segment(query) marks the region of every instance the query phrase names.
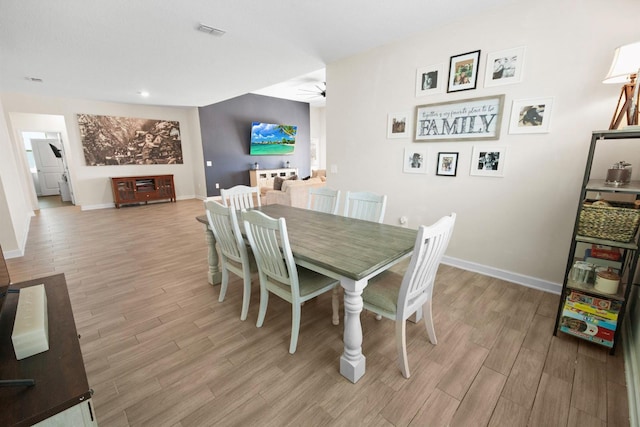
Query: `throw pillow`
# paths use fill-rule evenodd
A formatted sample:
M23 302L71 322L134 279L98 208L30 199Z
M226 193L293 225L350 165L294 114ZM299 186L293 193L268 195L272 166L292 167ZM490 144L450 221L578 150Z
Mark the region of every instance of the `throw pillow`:
M274 190L276 190L281 191L282 187L282 184L284 181L285 180L279 177L276 177L275 176L273 186L274 184Z

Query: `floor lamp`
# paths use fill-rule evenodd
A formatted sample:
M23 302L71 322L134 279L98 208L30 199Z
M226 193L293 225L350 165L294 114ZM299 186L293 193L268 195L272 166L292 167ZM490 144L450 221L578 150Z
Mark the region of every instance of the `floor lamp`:
M618 129L624 117L626 117L627 126L638 126L638 121L639 85L637 84L637 78L640 71L640 42L636 42L616 48L613 61L610 70L602 83L624 83L611 121L609 129Z

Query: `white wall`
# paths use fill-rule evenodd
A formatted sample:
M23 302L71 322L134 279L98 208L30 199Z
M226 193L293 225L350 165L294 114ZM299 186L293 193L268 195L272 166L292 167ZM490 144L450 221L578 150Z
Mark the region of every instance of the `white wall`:
M9 133L2 102L0 102L0 149L2 153L0 157L0 243L7 258L19 256L23 254L31 217L33 213L25 197L27 190L23 184L23 180L19 179L20 171L14 160L16 155Z
M323 169L326 168L326 107L310 107L310 135L311 141L316 140L318 141L318 161L319 169Z
M457 225L447 255L463 264L518 281L558 291L564 272L591 132L608 127L620 87L600 83L609 68L615 46L639 40L636 22L640 12L640 3L628 0L599 1L593 0L559 2L542 0L525 9L515 6L476 16L331 64L327 68L327 82L332 87L327 102L327 164L329 185L345 190L370 190L389 195L385 223L397 224L400 216L407 215L411 227L432 223L452 210L458 213ZM428 149L428 175L402 174L403 149L412 145L412 139L386 139L387 113L406 111L413 117L417 105L494 95L506 94L500 141L469 142L416 143ZM417 68L444 62L448 72L450 56L481 49L481 58L477 90L415 97L415 76ZM550 132L546 134L508 135L508 120L513 99L554 97ZM486 53L526 45L523 83L484 89L483 84ZM471 153L473 145L499 145L508 147L504 178L469 176ZM436 156L439 151L460 152L457 178L435 176ZM640 167L639 157L626 159ZM337 166L338 173L331 173L331 165Z
M177 198L205 197L203 173L194 174L194 169L202 169L202 148L197 108L166 107L100 102L85 100L34 96L17 94L2 94L2 102L11 122L9 126L13 131L13 144L19 144L17 137L22 130L60 130L58 129L37 129L34 125L42 114L62 116L64 124L63 135L67 160L74 190L76 204L81 205L83 209L89 209L113 206L113 199L108 177L150 174L174 174ZM178 120L180 124L184 165L155 165L141 166L137 165L113 166L86 166L81 143L77 117L78 113L173 120Z

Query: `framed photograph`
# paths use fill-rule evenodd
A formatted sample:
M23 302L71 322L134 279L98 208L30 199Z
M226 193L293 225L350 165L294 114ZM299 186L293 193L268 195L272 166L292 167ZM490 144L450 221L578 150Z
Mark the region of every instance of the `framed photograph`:
M443 141L466 140L494 140L499 139L503 107L504 95L495 95L491 96L417 106L415 114L415 141Z
M416 97L434 94L443 93L444 91L444 64L442 63L417 69L416 74Z
M514 48L490 53L487 56L484 87L490 87L518 83L522 81L522 75L524 64L525 47Z
M480 49L476 51L470 52L463 54L450 57L450 64L448 86L447 92L452 92L475 89L477 82L480 53Z
M409 137L408 127L409 115L411 113L405 112L400 113L391 113L388 115L387 138L402 138Z
M549 128L553 102L553 98L537 98L531 99L514 100L511 113L509 131L510 134L545 133L549 133Z
M504 171L506 152L506 146L473 146L470 174L471 175L494 177L501 177L504 175Z
M423 174L427 173L427 167L426 160L427 150L419 148L405 148L404 152L403 163L403 172L408 173L419 173Z
M437 164L436 175L443 176L456 176L457 170L458 156L459 152L439 152L438 155Z

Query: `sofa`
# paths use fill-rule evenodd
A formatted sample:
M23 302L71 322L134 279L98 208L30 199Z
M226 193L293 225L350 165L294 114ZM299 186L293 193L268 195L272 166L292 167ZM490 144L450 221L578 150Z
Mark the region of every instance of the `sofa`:
M317 174L307 180L294 180L290 179L284 180L281 184L281 189L270 189L265 192L265 205L276 204L285 205L302 208L306 208L308 203L308 193L310 188L319 187L324 187L326 184L326 176Z

